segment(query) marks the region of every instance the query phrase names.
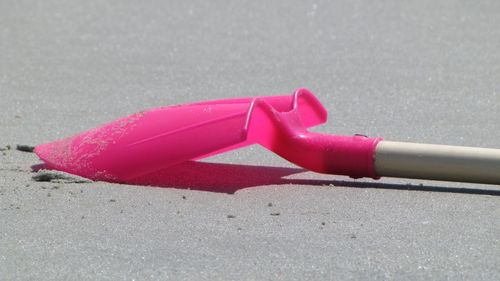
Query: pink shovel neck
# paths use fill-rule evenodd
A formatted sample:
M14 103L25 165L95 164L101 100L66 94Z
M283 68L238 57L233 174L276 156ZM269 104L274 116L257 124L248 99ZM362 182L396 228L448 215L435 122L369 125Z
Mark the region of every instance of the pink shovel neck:
M364 136L357 135L353 136L347 136L329 135L304 131L290 138L280 140L281 144L273 149L277 153L293 163L312 171L323 173L349 176L355 178L369 177L375 179L379 178L374 169L375 151L377 145L383 138L371 138Z
M289 111L279 111L267 102L258 100L253 103L248 120L247 132L250 140L267 148L289 161L299 166L316 172L349 176L353 178L360 178L365 177L378 178L374 168L376 146L383 138L370 138L361 135L349 136L330 135L310 132L304 121L304 117L317 115L326 121L326 111L313 94L306 89L298 89L294 95L294 106Z

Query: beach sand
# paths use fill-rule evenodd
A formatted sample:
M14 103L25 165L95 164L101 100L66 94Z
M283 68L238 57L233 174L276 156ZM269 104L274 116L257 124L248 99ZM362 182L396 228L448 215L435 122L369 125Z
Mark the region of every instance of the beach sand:
M330 112L329 123L313 130L347 135L358 133L393 140L500 148L500 16L500 2L414 1L404 4L399 1L343 1L321 2L298 1L229 3L200 1L156 1L152 3L129 1L50 1L36 2L2 1L0 7L0 280L388 280L500 280L500 188L495 186L399 179L366 180L304 172L261 147L253 146L210 158L201 163L188 162L168 170L168 180L155 186L127 185L76 180L69 175L37 174L31 167L42 163L28 148L86 130L103 123L147 108L210 99L291 93L298 87L310 88Z

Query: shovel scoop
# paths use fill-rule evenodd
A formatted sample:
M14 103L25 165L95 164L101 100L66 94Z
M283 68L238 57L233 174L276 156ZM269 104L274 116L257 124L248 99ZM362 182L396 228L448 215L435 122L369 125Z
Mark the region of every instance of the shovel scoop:
M354 178L368 177L376 179L382 176L490 183L500 184L500 150L492 149L392 142L360 135L350 136L331 135L309 132L307 128L324 123L327 118L327 112L316 97L306 89L299 89L291 95L255 97L219 100L156 108L131 115L71 137L37 146L34 151L45 163L48 168L59 170L95 180L128 183L135 179L186 161L200 159L248 145L259 144L295 164L315 172L344 175Z
M284 148L280 146L280 140L289 138L283 134L289 134L296 129L302 132L309 127L326 122L326 111L313 94L304 89L299 89L292 95L259 97L219 100L156 108L137 113L76 135L60 140L37 146L34 151L45 163L48 168L59 170L96 180L119 182L126 182L134 178L190 160L199 159L241 147L257 143L286 155ZM292 146L286 149L296 150ZM289 151L292 155L295 151Z

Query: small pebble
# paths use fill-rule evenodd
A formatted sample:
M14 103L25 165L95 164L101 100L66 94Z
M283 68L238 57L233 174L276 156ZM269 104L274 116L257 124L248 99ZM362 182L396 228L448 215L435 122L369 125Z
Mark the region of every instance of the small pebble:
M16 148L18 151L29 152L33 152L35 148L34 146L26 145L17 144Z

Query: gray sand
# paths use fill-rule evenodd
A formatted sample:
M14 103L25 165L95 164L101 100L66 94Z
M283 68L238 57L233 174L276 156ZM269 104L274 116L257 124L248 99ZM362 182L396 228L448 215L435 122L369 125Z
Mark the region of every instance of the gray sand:
M69 174L64 172L49 170L42 170L44 169L36 171L36 172L32 177L33 181L43 182L66 183L92 183L92 180Z
M0 1L0 159L0 280L362 280L500 280L500 188L495 186L397 179L368 180L316 174L300 170L260 147L250 147L212 158L203 163L187 163L172 169L163 187L124 185L96 182L34 181L31 166L41 164L35 154L18 151L15 144L39 144L82 131L114 119L155 106L218 98L288 93L299 87L307 87L316 93L330 113L329 123L314 130L340 134L360 133L395 140L500 148L500 1L494 1L371 1L249 1L243 4L218 1L47 1Z

